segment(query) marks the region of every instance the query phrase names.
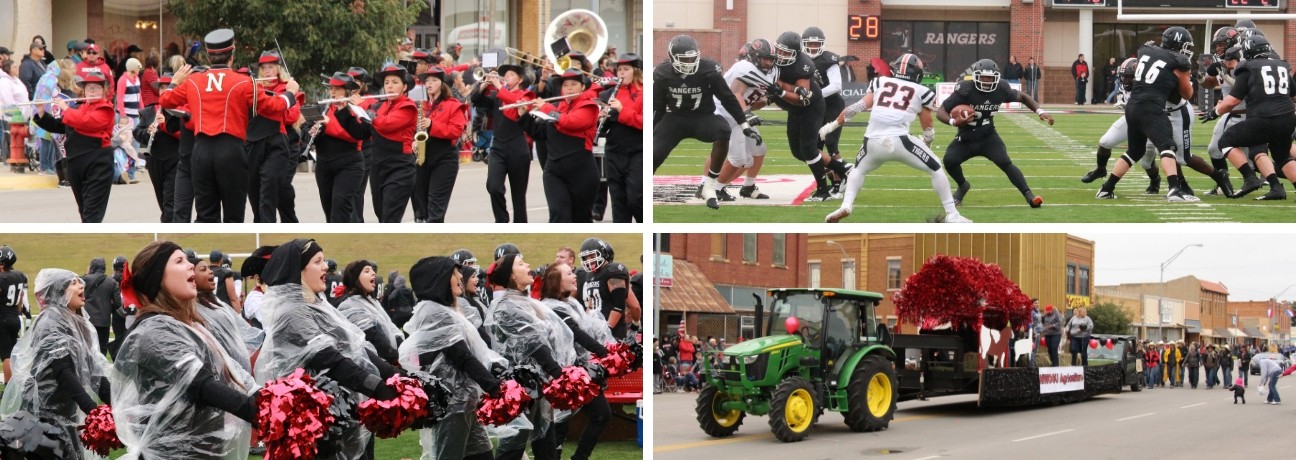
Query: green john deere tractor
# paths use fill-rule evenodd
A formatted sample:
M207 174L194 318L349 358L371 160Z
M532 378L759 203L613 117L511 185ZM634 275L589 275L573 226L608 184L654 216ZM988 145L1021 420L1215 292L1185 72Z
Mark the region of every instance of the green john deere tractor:
M774 435L784 443L803 440L824 409L842 412L849 429L862 432L886 429L894 416L898 393L894 351L888 346L890 335L885 326L879 327L873 311L883 297L878 293L840 289L775 289L769 291L770 317L764 336L733 345L723 351L723 362L714 367L706 359L703 373L706 383L695 402L697 418L703 431L714 437L730 436L738 430L746 414L769 415L769 424ZM785 330L787 334L775 335L775 328ZM758 297L757 310L763 309Z

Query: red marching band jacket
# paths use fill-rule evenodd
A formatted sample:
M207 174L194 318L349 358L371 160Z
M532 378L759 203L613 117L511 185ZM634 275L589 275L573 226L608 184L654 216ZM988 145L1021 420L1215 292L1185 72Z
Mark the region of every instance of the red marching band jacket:
M252 97L256 97L258 114L267 118L282 119L284 113L298 102L287 94L271 96L263 92L254 92L251 78L224 66L215 66L205 71L192 74L178 85L173 83L160 94L159 101L161 107L175 109L187 104L195 127L195 133L211 136L229 134L246 142L249 112Z
M599 114L599 106L594 100L596 93L592 91L585 91L575 98L560 102L557 107L547 103L538 110L543 113L559 112L560 116L555 126L556 130L561 134L584 139L584 149L592 151Z
M428 132L429 137L448 141L453 143L461 137L467 126L469 118L468 113L468 106L455 98L451 97L438 101L424 102L424 115L432 120Z
M351 144L355 144L357 150L361 149L361 141L350 135L338 121L337 112L339 107L335 104L330 104L324 114L331 122L325 124L322 134L347 142ZM349 106L343 106L344 110L350 110Z
M617 115L616 121L620 124L642 130L643 128L643 96L642 85L634 84L622 86L615 96L622 104L622 108Z
M291 105L288 109L279 114L260 115L268 119L278 122L280 134L287 134L287 126L292 126L301 115L301 105L305 103L305 97L304 93L298 92L296 96L295 104ZM280 80L271 87L263 85L261 89L272 93L276 96L283 96L288 97L286 89L287 83Z
M61 121L54 118L48 111L37 120L37 124L48 131L68 134L68 141L66 145L69 156L74 156L78 150L92 150L110 147L115 115L112 103L105 97L93 101L89 101L63 112Z
M378 109L372 123L375 133L387 141L399 143L402 147L402 152L408 155L413 154L412 147L417 109L415 103L403 94L398 97L384 102Z

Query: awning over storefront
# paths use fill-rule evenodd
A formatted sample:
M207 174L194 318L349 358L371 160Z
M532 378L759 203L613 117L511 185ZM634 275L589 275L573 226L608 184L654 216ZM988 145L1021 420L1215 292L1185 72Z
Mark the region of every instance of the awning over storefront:
M1221 329L1218 328L1214 329L1210 329L1203 332L1203 335L1210 337L1223 338L1231 338L1231 336L1226 329Z
M1200 334L1202 332L1201 323L1199 320L1187 320L1187 333L1196 333Z
M1239 329L1235 328L1228 328L1227 331L1231 334L1232 338L1246 338L1247 334L1243 331Z
M1246 336L1253 338L1267 338L1258 328L1252 327L1246 327Z
M673 287L661 289L661 310L694 313L725 314L735 314L734 310L725 300L706 276L692 263L679 259L673 259Z

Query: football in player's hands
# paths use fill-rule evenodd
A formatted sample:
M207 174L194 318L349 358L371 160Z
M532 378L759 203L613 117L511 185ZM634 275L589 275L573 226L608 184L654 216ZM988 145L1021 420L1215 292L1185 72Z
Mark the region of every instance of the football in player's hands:
M961 126L966 124L975 118L975 112L970 104L962 104L954 107L950 112L950 117L953 123L952 124L956 126Z

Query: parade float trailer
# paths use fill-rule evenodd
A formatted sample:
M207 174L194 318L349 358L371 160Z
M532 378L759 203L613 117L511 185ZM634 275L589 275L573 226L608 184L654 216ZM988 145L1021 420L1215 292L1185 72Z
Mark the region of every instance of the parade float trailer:
M710 366L711 359L702 360L705 384L698 396L695 409L701 429L715 438L735 434L747 414L766 415L775 438L788 443L803 440L824 410L840 412L852 431L867 432L887 429L899 402L944 395L977 394L980 407L1052 404L1080 401L1099 394L1119 392L1124 384L1137 388L1137 373L1127 372L1128 360L1106 362L1096 360L1087 367L1036 367L1031 365L1033 336L1014 341L1014 324L1021 334L1031 318L1031 301L995 266L964 258L935 256L910 278L894 300L901 320L920 326L918 334L893 334L874 312L884 297L879 293L843 289L793 288L768 290L770 318L762 331L764 302L757 297L757 329L766 335L726 348L719 366ZM1121 347L1120 357L1133 357Z

